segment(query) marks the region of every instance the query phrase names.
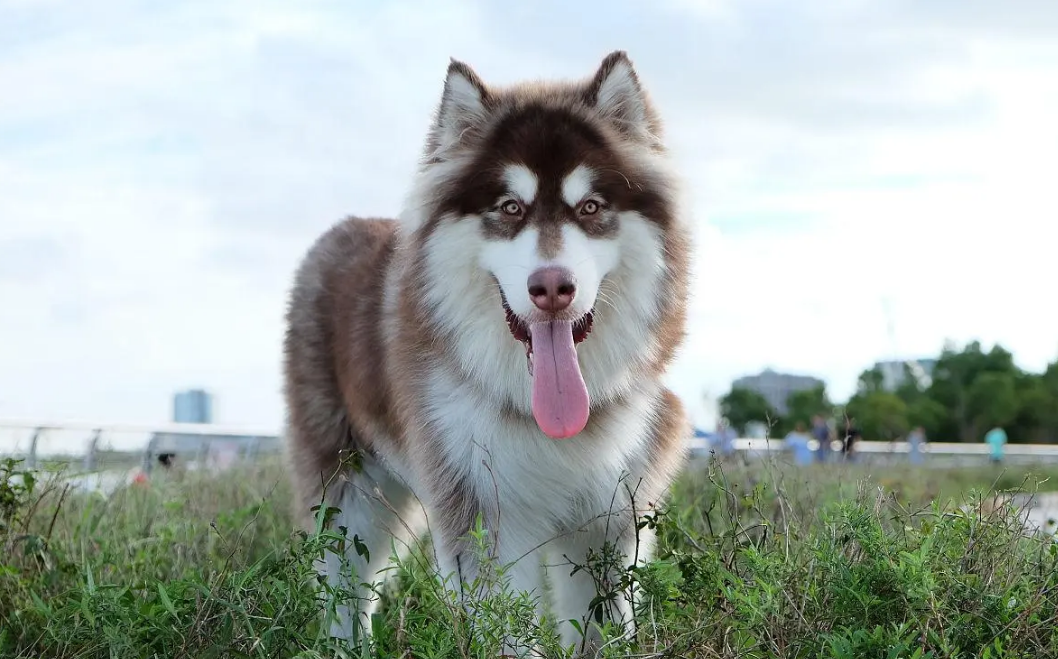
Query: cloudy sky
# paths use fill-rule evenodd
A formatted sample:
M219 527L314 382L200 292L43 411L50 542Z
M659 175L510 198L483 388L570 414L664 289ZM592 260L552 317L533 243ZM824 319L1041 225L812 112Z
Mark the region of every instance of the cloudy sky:
M0 0L0 416L152 423L169 419L173 390L200 385L216 393L217 422L277 426L281 422L280 347L284 298L295 263L317 234L346 213L393 215L406 188L451 55L467 61L489 82L589 75L609 50L626 48L667 121L669 140L692 191L698 262L690 340L670 380L691 406L726 392L732 378L767 367L822 376L837 399L849 394L860 371L879 358L935 355L946 340L1002 342L1025 368L1039 369L1058 356L1058 312L1053 304L1058 158L1058 3L1047 0L912 0L584 2L298 2L192 0L179 3Z

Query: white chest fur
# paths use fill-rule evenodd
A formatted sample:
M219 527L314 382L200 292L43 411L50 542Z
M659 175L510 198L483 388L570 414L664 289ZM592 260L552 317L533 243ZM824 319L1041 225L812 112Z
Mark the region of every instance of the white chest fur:
M636 391L626 397L622 406L606 415L579 435L566 440L554 440L545 436L531 419L496 409L467 382L458 380L447 372L439 369L429 375L426 398L427 414L442 435L440 444L446 460L471 486L482 505L509 520L559 527L584 523L588 518L605 512L624 488L622 476L635 476L642 471L657 391Z

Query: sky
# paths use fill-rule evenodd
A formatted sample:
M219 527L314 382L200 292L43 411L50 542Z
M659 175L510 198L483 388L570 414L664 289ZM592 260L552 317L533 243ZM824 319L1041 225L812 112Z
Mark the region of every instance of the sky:
M293 270L316 235L346 214L394 216L408 187L451 56L466 61L488 82L589 76L611 49L626 49L666 123L666 137L690 192L695 238L695 278L687 342L668 379L701 425L734 378L768 368L822 377L838 401L852 393L858 374L878 359L935 356L947 341L1001 343L1023 368L1038 370L1058 357L1058 307L1046 302L1054 271L1058 160L1058 3L1048 0L841 0L795 3L763 0L549 1L535 3L189 0L184 2L0 0L0 418L88 419L110 423L168 422L173 391L200 386L213 392L216 422L280 428L283 415L280 387L282 317Z

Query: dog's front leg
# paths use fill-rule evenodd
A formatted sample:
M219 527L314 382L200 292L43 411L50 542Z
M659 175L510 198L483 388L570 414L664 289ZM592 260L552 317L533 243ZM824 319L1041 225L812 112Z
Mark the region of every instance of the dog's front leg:
M634 611L639 595L638 588L629 589L620 586L622 571L632 563L641 566L652 558L656 540L654 532L650 528L637 529L626 520L623 528L617 531L612 527L607 530L605 524L592 525L559 539L555 544L555 558L549 562L548 572L555 591L554 609L564 647L573 645L577 652L593 653L599 649L602 639L597 624L599 618L619 624L627 635L634 631ZM614 595L598 604L599 610L593 608L592 603L598 596ZM571 621L575 621L581 632Z
M468 525L459 536L454 528L447 533L439 533L435 542L439 572L446 589L462 609L470 623L471 632L476 635L479 643L488 644L487 637L500 638L500 656L518 657L541 656L537 647L526 639L516 638L510 629L497 627L506 623L507 616L495 614L512 604L508 601L527 593L533 602L536 624L540 622L543 611L543 571L540 554L535 545L517 542L516 536L505 542L505 535L513 535L517 529L490 526L484 513L481 525ZM496 599L505 591L511 598Z

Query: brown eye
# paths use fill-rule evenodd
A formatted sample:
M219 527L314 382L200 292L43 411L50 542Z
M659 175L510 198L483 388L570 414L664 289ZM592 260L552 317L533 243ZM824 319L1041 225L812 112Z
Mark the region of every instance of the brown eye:
M600 209L600 204L595 200L589 199L582 204L581 209L581 215L593 215L597 213Z
M521 215L522 211L521 205L517 201L511 200L501 204L501 211L505 214L511 216L516 216Z

